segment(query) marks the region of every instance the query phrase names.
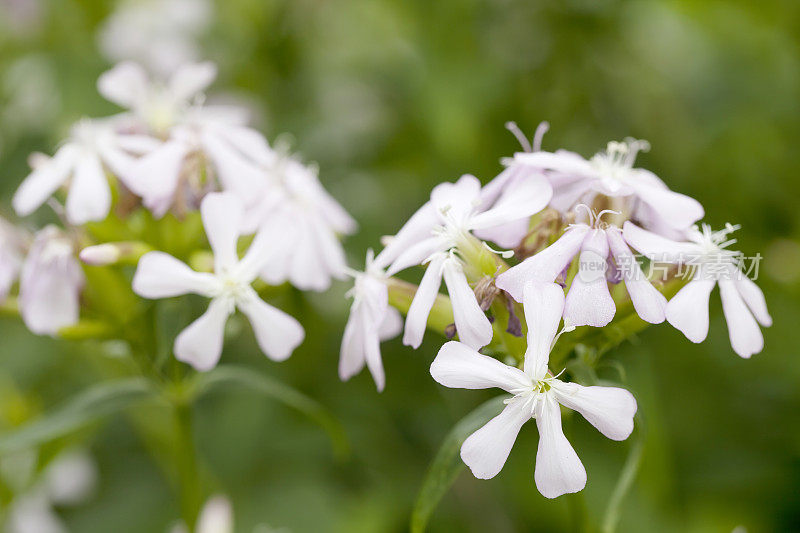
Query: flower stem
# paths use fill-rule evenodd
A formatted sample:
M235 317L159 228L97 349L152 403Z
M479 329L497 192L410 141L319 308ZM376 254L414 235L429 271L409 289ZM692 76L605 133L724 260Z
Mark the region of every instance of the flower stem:
M175 404L175 417L177 434L176 445L176 462L179 481L181 516L190 531L194 530L195 524L202 502L202 495L198 471L197 454L194 442L192 419L192 408L191 404L179 400Z

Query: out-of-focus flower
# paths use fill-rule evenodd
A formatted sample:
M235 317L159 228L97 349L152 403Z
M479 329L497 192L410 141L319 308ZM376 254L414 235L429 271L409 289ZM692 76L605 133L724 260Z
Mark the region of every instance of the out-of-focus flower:
M0 303L4 302L7 297L12 286L18 277L23 260L25 250L27 246L27 234L0 216Z
M727 322L731 344L735 353L744 358L748 358L763 349L764 340L758 324L768 328L772 323L762 290L737 266L742 253L727 249L737 241L728 236L740 227L727 224L724 230L712 231L709 225L703 223L702 228L695 227L686 233L688 242L676 242L627 222L624 227L625 238L635 249L656 261L691 265L694 269L694 277L669 302L666 308L666 320L693 342L700 343L707 337L709 326L709 297L715 285L719 285L724 314Z
M69 222L77 225L104 219L108 214L111 204L111 194L106 175L106 168L126 182L134 156L151 150L159 144L156 140L143 135L120 135L115 133L112 122L83 120L73 127L70 138L58 149L53 157L36 163L32 171L19 187L13 198L13 205L18 215L25 216L37 209L57 190L66 182L70 181L66 204L66 214Z
M704 215L703 206L693 198L672 191L653 173L645 169L632 167L638 152L649 148L648 142L630 139L623 142L609 142L605 152L600 152L588 160L575 153L563 150L554 153L542 151L516 154L515 161L530 167L546 170L554 188L554 207L566 211L578 203L589 204L599 194L614 198L626 198L630 204L626 208L633 219L642 221L646 226L662 227L673 232L687 229Z
M204 505L197 520L195 528L195 533L233 533L234 529L234 519L232 506L229 500L223 496L218 495L209 499ZM172 528L170 533L190 533L185 524L177 524Z
M48 226L38 232L35 237L21 270L19 304L21 316L27 327L36 334L55 335L60 329L74 324L79 320L80 306L79 297L84 281L83 273L76 257L72 241L60 230L54 226Z
M568 270L576 255L580 254L578 272L573 279L567 296L564 317L566 322L574 326L590 325L596 327L603 327L612 320L616 312L616 306L609 290L607 276L610 271L610 258L614 259L614 272L618 272L625 284L635 309L643 320L653 323L662 323L665 317L666 298L649 282L622 236L621 229L601 223L602 212L596 215L587 209L591 225L582 223L574 224L552 245L498 276L495 285L513 296L518 302L522 300L524 287L528 281L553 282Z
M144 298L157 299L192 293L211 298L208 310L199 318L180 333L176 339L174 349L177 358L194 366L197 370L206 371L216 366L222 351L224 328L228 318L237 308L248 317L261 350L274 361L287 359L304 338L303 328L294 318L264 302L251 286L269 255L272 247L283 239L292 239L291 227L278 232L259 231L246 254L240 261L237 252L237 242L240 235L244 213L241 201L233 193L211 193L205 197L201 205L201 214L207 237L214 253L214 273L195 272L182 262L164 252L149 252L140 259L133 281L133 290Z
M481 209L480 183L474 176L464 175L455 183L440 184L433 189L430 200L409 221L376 259L380 265L392 261L387 271L390 276L411 266L427 263L427 268L407 315L403 343L416 348L422 343L427 320L443 279L453 304L455 325L461 341L476 349L489 344L493 335L491 324L481 308L469 284L464 269L470 262L465 256L471 250L483 250L483 244L471 235L472 231L500 226L536 213L546 206L550 198L550 186L543 180L526 180L523 186L508 190L510 194L503 194L487 209Z
M614 440L624 440L631 434L637 405L630 392L617 387L583 386L562 381L548 371L548 360L564 307L564 293L558 285L530 282L525 289L524 305L528 329L528 345L523 370L506 365L459 342L448 342L440 350L431 367L431 374L436 381L447 387L471 389L500 388L511 394L503 411L464 441L460 456L477 478L488 479L497 475L505 463L523 424L535 417L540 436L536 460L535 477L536 486L545 497L552 498L582 490L586 483L586 470L562 431L560 405L579 412L605 436Z
M211 22L213 3L209 0L129 0L121 3L102 25L98 36L101 52L111 61L133 60L141 63L153 71L165 76L187 62L196 61L200 54L198 40Z
M388 305L388 292L386 273L374 263L373 253L370 249L367 254L365 272L353 272L354 286L347 294L353 298L353 302L342 340L339 365L339 376L344 381L361 371L366 364L372 375L378 391L382 391L385 384L385 376L380 353L380 343L398 335L402 329L402 319L398 311Z

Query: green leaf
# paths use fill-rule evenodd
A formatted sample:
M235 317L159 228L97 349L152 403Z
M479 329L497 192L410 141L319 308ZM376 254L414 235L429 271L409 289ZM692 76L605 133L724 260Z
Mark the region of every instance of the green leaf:
M636 430L637 435L631 444L626 460L617 482L609 500L604 516L602 527L602 533L613 533L619 521L621 508L625 498L636 477L641 461L644 445L642 428Z
M195 378L193 394L199 396L214 388L244 387L279 401L305 415L324 429L331 440L334 452L337 458L345 458L349 452L349 443L344 430L339 421L321 404L297 390L282 382L248 368L229 365L222 365L209 372L197 374Z
M488 401L482 404L459 421L448 434L430 466L418 495L412 514L411 523L411 533L423 533L434 510L465 467L460 457L460 448L466 438L498 414L504 406L503 401L508 396L501 396Z
M120 411L142 400L156 397L157 391L144 378L129 378L95 385L83 391L52 412L17 429L0 436L0 456L39 445L66 435L110 414Z

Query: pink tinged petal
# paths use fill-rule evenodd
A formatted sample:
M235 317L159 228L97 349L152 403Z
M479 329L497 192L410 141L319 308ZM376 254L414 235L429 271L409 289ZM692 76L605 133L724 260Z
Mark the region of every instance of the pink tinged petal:
M442 385L450 388L475 389L500 388L509 392L516 389L532 387L532 381L526 374L518 369L503 363L491 357L482 354L460 342L450 341L443 345L440 349L430 368L430 372L433 379Z
M403 340L403 344L417 349L421 344L425 331L428 317L438 294L442 279L442 270L446 255L437 255L429 263L407 313Z
M384 269L394 262L401 253L418 242L427 238L431 237L431 231L437 225L439 220L434 207L429 201L415 212L395 236L391 237L390 241L378 255L375 259L375 265L380 268Z
M159 251L154 251L146 254L140 258L132 284L133 291L140 296L150 299L167 298L192 293L208 296L212 294L216 285L215 277L208 273L195 272L184 263L170 255Z
M125 108L131 108L143 102L147 95L149 83L147 75L143 67L134 62L126 61L118 64L110 70L104 73L98 78L97 87L100 94L107 100Z
M395 260L387 270L387 276L392 276L401 271L413 266L420 265L434 253L441 250L446 244L438 237L430 237L412 245L403 252L399 254ZM382 256L379 255L376 261Z
M515 180L524 176L527 166L513 163L505 169L480 190L481 208L482 211L487 209L494 204L509 184Z
M452 304L455 324L460 341L473 348L478 349L490 343L493 336L493 329L491 323L485 313L481 308L473 291L468 282L460 264L454 258L445 262L443 273L444 279Z
M532 175L517 180L507 187L494 205L488 210L478 214L472 218L471 225L472 229L481 229L494 227L521 219L526 219L539 212L547 206L552 196L553 190L548 181L540 176Z
M184 160L190 151L190 147L185 142L172 140L165 143L160 147L141 158L131 167L126 185L136 194L144 199L149 208L155 205L159 207L157 215L162 215L171 202L176 190Z
M727 322L731 344L735 352L744 359L762 351L764 345L763 336L756 320L737 289L736 283L729 279L719 279L719 284L723 310Z
M709 279L694 279L681 289L668 303L666 309L666 320L685 335L689 340L695 343L700 343L707 337L709 326L709 300L710 294L716 282Z
M577 225L570 228L552 245L498 276L496 282L497 287L509 293L517 301L522 301L524 286L529 281L554 282L559 275L569 265L580 248L589 230L587 225Z
M176 99L181 100L189 100L208 87L216 77L217 73L216 66L210 62L203 62L201 63L189 64L181 66L174 72L169 81L169 90Z
M595 176L595 172L590 163L578 154L563 150L554 153L542 151L530 153L517 153L514 158L516 162L535 168L553 171L569 175L578 176L586 178L590 178Z
M572 282L565 302L564 315L565 323L574 326L585 326L602 327L608 324L614 317L616 310L615 304L610 294L606 277L607 259L609 252L608 240L604 230L594 230L586 237L580 256L580 267Z
M547 372L549 357L553 341L558 329L565 303L564 291L558 284L552 283L530 282L525 286L523 302L525 317L528 326L527 341L528 346L525 354L524 367L525 373L533 379L538 380L542 379Z
M28 175L17 190L13 198L13 206L18 216L27 216L44 203L67 179L76 162L78 155L78 150L75 145L67 144L58 150L52 159L45 162Z
M231 307L228 301L216 298L211 300L207 311L179 334L175 340L174 351L177 359L189 364L199 371L208 371L215 367L221 357L224 335L224 328L231 311Z
M450 213L457 219L462 219L480 204L480 182L475 176L469 175L464 175L455 183L443 183L438 185L432 190L431 197L431 202L439 213L446 210Z
M704 216L704 209L698 201L690 197L659 186L655 186L643 180L634 178L627 182L630 187L634 189L636 195L654 211L665 223L674 228L679 229L688 228Z
M760 288L748 277L739 271L735 280L738 291L753 314L760 324L765 327L770 327L772 324L772 319L768 311L764 295Z
M509 223L490 228L479 230L473 232L479 239L493 242L503 248L514 248L518 246L529 232L530 226L530 218L524 218Z
M304 330L301 325L296 319L284 312L264 302L254 294L253 298L237 303L238 308L247 316L252 326L258 343L262 351L271 359L275 361L281 361L286 360L303 340L305 335Z
M671 240L641 228L626 220L623 229L624 240L633 248L642 254L650 258L660 261L674 263L685 261L687 257L695 257L699 252L699 247L693 243L685 242L679 242Z
M531 417L529 404L523 400L511 400L502 412L466 439L462 445L460 454L463 461L470 469L475 477L481 479L490 479L496 476L502 469L508 457L521 428Z
M75 168L66 203L66 212L69 222L76 225L81 225L87 222L103 220L108 214L111 204L111 194L104 170L99 158L94 154L85 154L80 158Z
M560 408L558 402L548 393L537 406L536 419L540 437L537 452L535 472L535 480L537 488L542 495L548 498L555 498L564 494L578 492L585 487L587 478L585 469L573 448L564 435L562 429Z
M214 254L215 266L215 272L219 274L227 269L231 269L238 261L237 244L244 213L242 203L236 196L230 193L211 193L204 198L201 204L201 214L203 223L208 240Z
M556 380L553 383L553 390L558 402L568 408L578 412L605 436L613 440L619 441L627 439L634 427L634 422L633 418L637 410L637 403L633 395L625 389L614 387L593 386L585 387L575 383L566 383Z
M611 251L637 314L645 321L655 324L665 321L666 298L651 284L642 271L638 262L624 241L620 231L616 228L611 228L606 231Z

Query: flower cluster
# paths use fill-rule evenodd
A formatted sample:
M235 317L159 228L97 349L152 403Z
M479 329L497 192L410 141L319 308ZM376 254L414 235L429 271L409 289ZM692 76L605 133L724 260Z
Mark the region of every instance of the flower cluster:
M380 391L386 383L378 344L404 330L403 343L418 349L427 327L459 340L444 344L430 368L435 381L452 388L501 388L512 395L503 411L465 441L460 454L477 478L491 478L500 471L523 423L534 417L540 434L535 480L540 492L550 498L583 489L587 473L561 430L560 405L577 411L609 438L622 441L632 432L636 403L631 393L616 387L585 386L560 380L563 367L550 368L550 356L562 318L564 334L582 326L602 328L635 312L643 323L658 324L666 320L694 342L705 340L709 325L708 302L710 292L718 283L733 350L745 359L763 348L762 327L772 324L762 292L739 268L739 253L731 250L733 225L715 232L706 224L698 225L705 211L697 200L673 191L652 172L635 166L637 154L650 148L648 142L631 139L609 143L606 149L587 159L571 151L541 151L542 136L548 127L543 123L530 143L512 122L507 125L522 143L523 151L503 160L505 169L484 187L473 175L436 186L427 201L374 258L370 251L365 272L354 272L353 304L341 348L340 377L346 380L367 364ZM426 268L418 287L393 276L415 264ZM667 279L649 279L639 262L666 264ZM689 260L698 265L688 283L676 274ZM515 340L527 327L527 349L515 349ZM395 307L407 315L402 326ZM438 293L443 279L448 296Z

